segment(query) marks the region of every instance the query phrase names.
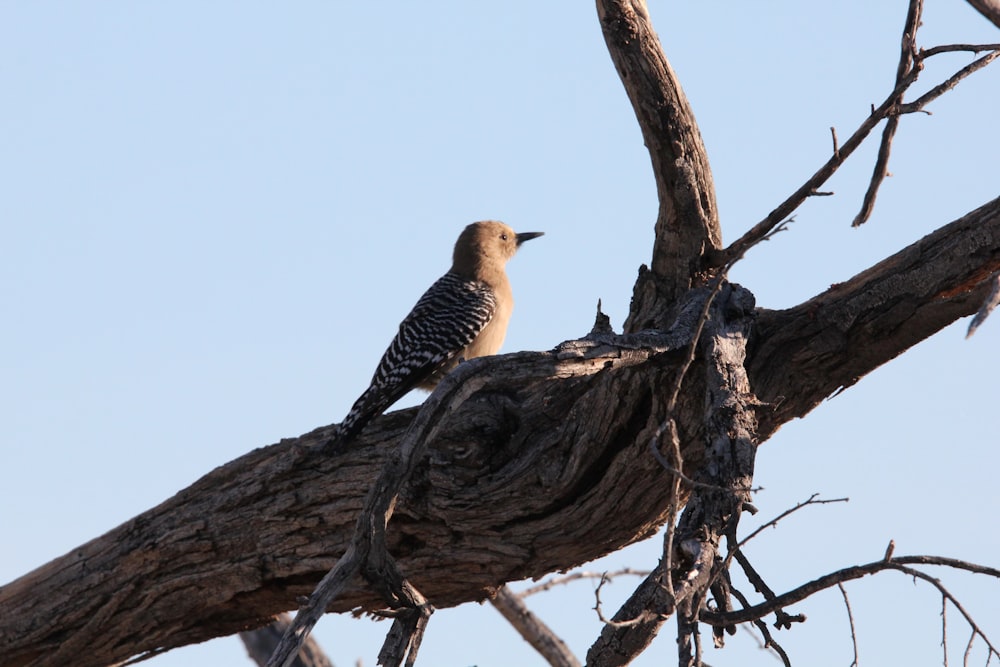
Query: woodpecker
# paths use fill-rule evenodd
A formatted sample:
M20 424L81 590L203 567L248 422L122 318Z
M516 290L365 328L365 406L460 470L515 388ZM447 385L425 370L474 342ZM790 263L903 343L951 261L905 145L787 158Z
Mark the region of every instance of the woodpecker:
M332 443L342 443L360 432L369 422L413 388L432 390L444 376L461 361L497 353L502 345L513 306L511 287L505 271L506 264L525 241L542 236L542 232L515 233L507 224L496 221L483 221L470 224L461 233L454 247L452 267L428 289L401 323L398 332L385 352L369 384L340 425Z

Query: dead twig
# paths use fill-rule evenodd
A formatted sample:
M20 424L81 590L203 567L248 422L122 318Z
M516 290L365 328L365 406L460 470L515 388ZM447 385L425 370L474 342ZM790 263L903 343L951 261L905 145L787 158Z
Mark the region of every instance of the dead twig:
M523 601L522 596L514 593L506 586L501 586L491 601L492 605L547 662L554 667L580 667L579 662L562 639L534 614Z
M838 583L837 585L842 595L844 601L848 616L854 656L850 667L858 667L859 663L859 657L857 639L853 615L849 599L843 583Z
M898 105L897 113L901 115L921 111L925 112L924 107L945 93L956 87L959 82L973 73L987 66L1000 56L1000 47L999 48L983 56L962 68L943 82L935 86L912 102Z
M579 571L562 576L550 578L541 583L518 592L518 597L525 598L529 596L549 590L557 586L584 579L605 579L611 582L615 577L632 575L639 576L645 576L649 575L649 570L639 570L628 567L609 572Z
M1000 55L1000 44L954 44L938 46L916 52L911 66L902 77L898 78L896 86L879 106L873 106L869 115L843 144L835 143L832 155L809 179L765 217L718 255L720 264L725 262L729 257L745 253L754 243L756 239L766 234L783 220L793 213L806 199L817 194L819 189L861 144L882 120L899 115L918 111L972 73L986 66ZM961 69L945 81L910 103L901 102L903 96L919 76L924 60L939 53L965 51L976 53L987 51L992 52ZM875 171L881 174L887 164L888 155L885 151L883 169Z
M777 525L781 520L807 506L850 502L848 497L829 499L818 499L819 493L814 493L809 498L782 512L769 521L761 525L740 541L736 546L734 551L740 549L766 529Z
M783 648L779 643L774 640L766 623L760 619L756 619L751 622L759 631L764 639L763 648L770 649L776 653L785 667L791 667L791 662L789 657ZM745 609L751 606L748 600L742 593L733 588L733 595L738 599Z
M870 183L863 198L861 209L852 223L855 228L868 220L873 210L876 197L881 184L888 175L888 163L892 141L898 128L899 118L898 113L893 113L888 118L884 128ZM915 58L917 51L916 34L921 22L923 0L910 0L901 41L901 53L897 68L896 80L897 88L899 83L905 79L910 72L919 72L923 62ZM901 104L905 89L901 89L891 107L897 107Z
M846 568L823 576L799 587L758 605L741 610L727 613L719 613L703 610L700 615L701 620L712 625L727 625L755 620L789 605L807 598L819 591L842 583L886 570L895 570L929 583L935 587L943 597L958 610L977 636L983 639L989 649L989 655L1000 657L1000 653L964 607L939 580L910 565L933 565L959 569L1000 579L1000 569L989 567L949 558L930 556L904 556Z
M777 597L746 557L738 548L734 553L736 558L748 580L766 600L772 600ZM793 623L804 623L807 617L803 614L790 614L780 608L774 611L776 616L774 626L779 629L790 629Z
M969 52L976 54L986 51L991 51L1000 50L1000 43L994 43L992 44L955 44L941 45L925 49L921 49L918 53L918 57L922 59L926 59L942 53L957 52Z

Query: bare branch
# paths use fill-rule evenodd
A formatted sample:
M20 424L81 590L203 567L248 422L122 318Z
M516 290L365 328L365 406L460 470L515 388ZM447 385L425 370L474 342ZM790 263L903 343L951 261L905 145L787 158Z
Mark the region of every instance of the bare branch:
M291 624L292 618L287 612L276 617L273 623L257 630L240 632L239 635L251 659L261 667L265 666L268 659L278 644L286 629ZM291 667L333 667L333 663L328 658L314 639L311 637L306 640Z
M1000 47L964 67L940 84L936 86L912 102L899 105L898 114L905 114L923 110L925 106L945 93L951 90L962 80L971 74L987 66L1000 56Z
M897 356L901 350L919 342L959 316L973 315L980 307L994 283L990 278L1000 269L1000 197L927 236L858 275L789 310L760 312L755 346L749 351L748 366L755 393L761 400L774 405L774 411L759 415L763 432L768 433L789 418L803 416L840 387L850 387L871 370ZM823 381L819 387L815 381L822 376ZM817 346L824 348L819 356Z
M761 618L782 608L805 599L819 591L841 583L886 570L896 570L931 582L941 591L943 587L938 580L907 565L934 565L959 569L1000 579L1000 569L969 563L951 558L928 556L910 556L878 561L862 565L845 568L823 576L765 602L750 608L723 614L703 610L700 617L703 621L713 625L726 625L745 622ZM949 598L961 612L965 610L953 598Z
M801 186L773 210L762 220L724 250L721 256L724 261L731 256L742 254L760 238L768 233L789 216L824 183L830 178L843 163L863 142L875 127L891 113L897 99L915 82L918 76L918 70L913 70L903 79L877 108L873 108L869 116L826 162Z
M528 609L520 595L515 594L506 586L501 586L491 601L493 605L530 645L553 667L579 667L580 663L562 640L544 623Z
M853 228L859 226L868 220L873 210L878 191L883 181L888 175L888 163L892 141L898 128L899 115L894 113L889 116L885 125L870 182L863 198L861 209L852 223ZM896 81L897 86L912 71L919 71L922 67L921 61L914 58L917 51L916 35L921 23L923 0L910 0L901 41L901 52L897 68ZM901 90L892 105L897 108L901 103L905 91Z
M943 596L941 601L942 605L941 611L942 627L942 638L941 643L943 654L943 663L944 667L948 667L947 631L947 598ZM973 630L975 633L975 627L973 626Z
M969 52L976 54L985 51L991 51L1000 50L1000 43L993 43L989 44L955 44L941 45L919 50L918 57L925 60L940 53L955 52Z
M859 663L858 647L854 619L846 589L842 583L838 582L837 586L842 595L848 616L853 649L853 660L850 667L857 667Z
M820 187L854 151L883 119L888 119L870 185L864 199L861 213L855 218L854 227L862 223L870 216L879 185L886 175L890 146L898 124L897 115L918 111L972 73L986 66L996 58L998 45L992 44L977 45L963 44L940 46L918 52L915 45L915 36L923 0L911 0L903 36L900 61L897 68L897 82L895 88L877 108L873 107L870 115L842 146L838 146L834 132L834 148L831 158L797 190L767 216L721 253L723 259L746 252L755 239L763 235L788 216L809 197L815 195ZM970 51L976 53L986 50L994 51L966 66L913 102L906 104L902 103L903 95L918 78L923 60L936 54L952 51Z
M558 586L584 579L594 579L612 581L617 577L631 575L646 577L650 570L639 570L626 567L618 570L607 572L579 571L563 576L552 577L541 583L518 592L517 596L523 598L546 591Z
M763 648L770 649L775 652L785 667L791 667L791 662L789 657L783 648L774 640L766 623L760 619L756 619L750 622L757 628L764 640ZM744 609L749 608L751 605L745 596L740 592L733 588L733 593L743 606Z
M946 621L946 606L949 601L958 610L969 625L974 633L983 639L988 648L990 658L994 655L1000 658L1000 653L981 629L970 614L963 606L938 579L918 570L908 567L898 567L892 568L927 582L936 588L942 596L942 644L945 651L945 664L947 664Z
M703 253L722 247L713 180L706 151L690 105L652 27L644 0L597 0L596 6L607 47L634 109L651 161L657 187L659 207L650 271L641 273L635 287L631 312L625 326L626 333L663 326L670 317L670 307L682 293L694 285L700 273Z
M818 499L819 493L814 493L809 498L782 512L771 520L761 525L741 540L736 546L737 549L741 548L767 528L776 526L779 521L805 507L812 505L819 505L836 503L849 502L849 498L822 499Z

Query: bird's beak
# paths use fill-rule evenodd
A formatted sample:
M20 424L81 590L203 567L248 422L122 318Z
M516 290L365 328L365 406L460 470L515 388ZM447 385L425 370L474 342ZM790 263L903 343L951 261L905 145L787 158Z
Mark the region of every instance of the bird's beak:
M519 246L526 241L542 236L545 232L528 232L524 233L517 233L516 238L517 246Z

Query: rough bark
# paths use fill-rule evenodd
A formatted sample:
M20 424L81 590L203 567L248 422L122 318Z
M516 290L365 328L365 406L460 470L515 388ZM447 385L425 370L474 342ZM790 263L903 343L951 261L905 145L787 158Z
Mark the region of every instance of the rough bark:
M247 631L239 633L240 638L243 642L249 657L260 667L264 667L274 649L278 644L285 630L291 623L292 617L288 614L281 614L272 623L262 628L252 631ZM305 641L302 648L292 663L291 667L334 667L332 663L322 650L316 641L309 637Z
M391 550L408 576L437 608L483 599L504 582L570 568L654 533L670 514L666 473L648 453L649 438L664 418L660 400L675 378L683 339L638 335L568 343L549 353L521 353L471 361L486 378L483 388L453 409L404 492L389 530ZM70 655L80 666L108 664L146 651L183 645L265 624L309 592L343 552L368 487L416 411L407 409L377 420L355 448L334 457L316 456L310 446L328 437L328 427L254 451L210 473L166 502L0 589L0 664L57 665ZM759 416L765 434L808 411L819 401L958 318L975 312L1000 261L1000 198L945 227L863 273L794 309L760 314L747 364L752 389L776 408ZM702 420L704 389L695 368L682 392L678 418L688 472L697 471L704 454ZM381 607L380 599L358 580L331 611Z
M672 307L686 290L698 283L705 253L722 247L713 179L706 151L691 107L649 21L645 4L640 0L597 0L597 10L608 49L634 109L651 159L656 182L659 205L652 259L649 269L643 266L634 288L632 308L625 326L626 332L665 327L671 318Z
M762 417L761 437L769 437L782 423L804 415L833 392L854 385L861 377L959 318L974 314L990 293L990 276L1000 269L1000 197L945 226L845 282L834 285L816 297L787 310L763 312L759 319L748 363L755 393L760 399L776 406L773 414Z
M757 442L757 399L753 396L744 363L747 342L753 323L753 297L746 289L724 285L715 300L698 345L699 357L704 360L700 370L706 373L703 418L705 465L691 472L694 484L675 532L668 531L664 557L605 627L587 655L587 667L617 667L628 664L650 643L667 617L677 615L680 629L678 643L682 665L693 664L692 638L697 626L697 617L711 586L718 606L728 608L728 592L720 585L729 579L720 576L723 560L719 549L724 536L734 540L739 517L750 499Z

